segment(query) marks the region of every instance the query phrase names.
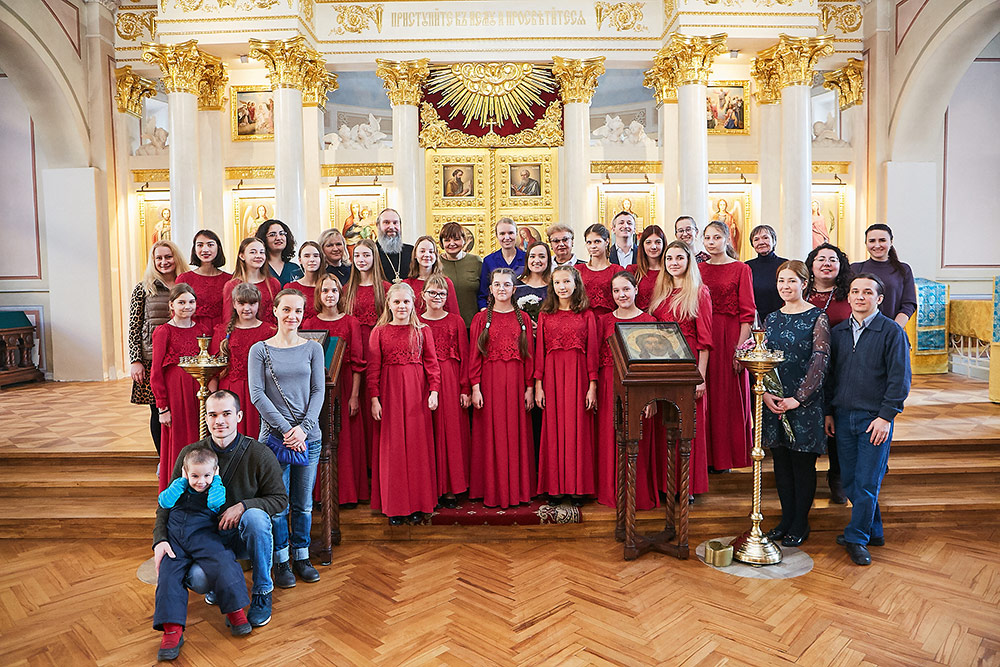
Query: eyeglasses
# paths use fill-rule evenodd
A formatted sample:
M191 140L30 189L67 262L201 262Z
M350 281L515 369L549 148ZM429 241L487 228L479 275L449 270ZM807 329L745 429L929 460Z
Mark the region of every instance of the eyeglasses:
M692 233L696 230L694 228L689 226L689 227L680 228L676 229L676 233L680 234L681 233Z
M446 292L431 290L426 290L424 293L428 296L433 299L442 299L446 298L448 293Z
M557 238L559 239L554 238L550 240L553 245L559 245L568 244L572 242L572 237Z
M283 231L272 231L267 233L266 236L269 238L280 237L284 237L286 236L286 232L282 230Z

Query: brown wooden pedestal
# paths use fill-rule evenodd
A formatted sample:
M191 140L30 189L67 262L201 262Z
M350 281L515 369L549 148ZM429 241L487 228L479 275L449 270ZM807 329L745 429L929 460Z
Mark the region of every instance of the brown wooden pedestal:
M0 313L0 387L11 384L44 380L43 373L35 366L32 356L33 347L37 338L34 327L22 311Z
M327 353L328 358L324 406L320 416L320 423L322 434L322 444L318 466L318 470L322 508L322 539L314 551L321 565L330 565L332 561L332 548L341 544L339 500L339 484L338 461L339 435L341 428L341 408L339 378L346 346L342 338L330 340L329 345L335 345L332 355Z

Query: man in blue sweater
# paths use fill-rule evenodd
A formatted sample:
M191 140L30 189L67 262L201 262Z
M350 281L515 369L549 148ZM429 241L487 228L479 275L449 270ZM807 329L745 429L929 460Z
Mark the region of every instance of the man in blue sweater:
M867 545L880 546L884 544L883 526L878 504L878 496L882 480L886 472L894 418L902 411L910 386L909 344L903 329L890 319L880 313L878 307L883 298L884 286L880 278L872 274L860 274L853 279L848 296L853 315L831 329L831 354L830 373L826 391L827 403L825 426L828 436L836 435L844 491L852 503L851 521L836 541L845 547L853 562L858 565L869 565L872 560Z

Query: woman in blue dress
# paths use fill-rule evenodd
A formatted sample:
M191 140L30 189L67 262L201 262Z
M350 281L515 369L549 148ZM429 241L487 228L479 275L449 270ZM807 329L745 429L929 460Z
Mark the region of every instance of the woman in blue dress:
M829 359L830 331L827 315L803 298L809 276L807 267L801 261L793 260L782 263L777 272L777 289L784 303L782 308L768 315L765 324L768 348L784 351L784 360L777 368L777 381L765 382L768 390L762 397L768 410L764 413L762 439L772 452L776 486L782 510L781 522L767 534L771 540L781 540L782 546L800 546L809 536L808 516L816 491L816 459L825 449L823 394L822 389Z

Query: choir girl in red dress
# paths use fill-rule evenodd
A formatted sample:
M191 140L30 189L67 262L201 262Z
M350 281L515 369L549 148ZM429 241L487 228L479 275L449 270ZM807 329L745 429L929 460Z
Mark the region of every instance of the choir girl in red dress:
M751 464L749 453L752 445L750 395L748 374L736 360L735 349L749 338L756 311L753 291L751 270L745 263L738 261L730 240L730 231L725 223L714 221L705 226L703 240L710 259L698 265L703 280L711 295L713 322L712 331L713 339L712 352L708 366L708 463L710 471L725 472L732 468L746 467Z
M597 401L598 359L599 345L596 320L589 308L589 302L578 271L570 265L553 269L550 287L538 319L535 360L535 400L543 412L542 436L538 464L538 493L546 493L555 500L570 494L573 506L583 506L586 497L595 493L595 412Z
M334 274L327 274L320 281L315 293L314 307L318 314L304 323L303 329L327 330L331 335L345 340L345 355L338 384L340 388L341 428L339 436L338 457L338 495L341 508L353 509L360 500L368 500L370 496L368 477L368 461L365 445L365 430L360 408L362 376L366 367L363 338L360 325L355 317L344 312L342 301L343 290L339 279Z
M303 272L303 277L285 284L284 288L296 289L303 293L306 299L303 323L316 315L315 298L315 290L320 279L327 274L324 255L319 244L313 241L305 241L300 246L298 256L300 266Z
M441 275L445 279L448 289L447 301L443 304L443 308L447 313L459 314L459 308L456 294L451 279L443 275L441 264L439 249L433 238L427 235L419 237L413 247L412 258L408 273L409 277L402 281L410 285L416 295L422 295L425 280L434 275ZM418 300L416 306L418 315L422 314L425 309L424 299L418 296Z
M696 409L695 438L692 444L689 466L689 490L692 495L708 492L708 469L707 450L709 419L707 383L709 359L713 344L713 311L709 291L701 282L699 266L690 246L682 241L672 241L664 252L665 271L658 280L650 310L658 321L677 323L688 345L696 357L703 380L695 389ZM661 490L666 491L668 487L666 454L659 457ZM679 459L675 458L676 479L679 479Z
M473 440L471 458L470 498L482 498L485 506L506 508L530 502L535 484L535 466L529 412L534 406L533 369L531 354L533 347L533 334L530 317L513 303L515 274L510 268L502 267L492 271L488 307L475 315L471 324L469 369L473 408Z
M662 254L667 242L665 233L657 224L645 228L640 237L637 250L637 263L629 266L626 270L636 275L638 286L636 305L643 310L648 310L657 278L663 267Z
M190 259L193 270L182 273L177 278L177 282L187 283L194 289L197 296L197 309L194 319L211 331L217 325L225 322L228 313L223 310L223 290L232 275L221 270L227 261L218 235L213 230L199 230L194 239Z
M223 312L230 313L233 309L231 294L236 285L246 282L255 285L260 292L261 296L258 312L258 318L264 322L276 325L277 321L273 312L273 298L280 291L281 287L277 279L268 275L266 266L267 258L267 253L263 242L253 237L243 239L240 245L232 278L225 285L223 291Z
M597 499L600 504L616 507L617 490L616 461L617 446L614 422L614 369L608 340L614 333L615 324L619 322L656 322L655 318L639 309L635 304L637 285L634 275L626 271L619 271L612 280L612 296L618 308L605 315L598 323L601 328L599 370L597 419L598 423L597 458ZM643 510L659 506L656 455L653 444L655 428L651 417L643 426L643 436L640 440L636 465L636 508ZM653 414L653 406L648 406L647 413ZM657 433L661 438L664 434L661 427Z
M390 525L402 525L408 518L413 524L421 521L424 513L432 512L438 499L431 411L437 410L441 382L432 333L416 316L413 289L404 283L391 285L386 295L386 309L373 330L369 342L367 376L371 398L371 412L376 423L372 472L372 509L381 511L390 517Z
M450 281L442 274L428 276L423 286L422 298L426 307L420 318L432 335L441 375L441 386L438 409L433 414L436 458L436 473L441 505L452 510L459 505L455 495L468 491L470 443L469 419L467 410L471 403L467 364L468 356L468 337L463 318L456 312L447 312L444 306L451 296Z
M269 338L277 331L274 325L261 322L259 318L260 292L253 284L240 283L232 291L233 310L227 324L220 324L215 327L210 348L212 354L221 354L228 357L228 367L219 379L213 382L211 390L224 389L234 392L239 398L244 417L237 427L238 432L256 439L260 432L260 415L250 399L247 364L250 347L255 343Z
M183 447L199 440L199 403L197 398L198 384L194 378L178 365L181 356L196 356L199 351L197 337L208 334L208 329L192 320L197 306L194 290L186 283L178 283L170 291L169 302L172 318L152 331L153 353L150 382L158 409L161 426L161 444L159 473L159 490L163 491L169 483L176 457Z
M592 224L585 232L585 240L590 259L586 264L577 264L590 304L591 308L598 320L615 308L615 302L612 296L612 280L615 274L624 269L620 265L610 263L608 256L610 245L610 234L607 228L601 224Z

